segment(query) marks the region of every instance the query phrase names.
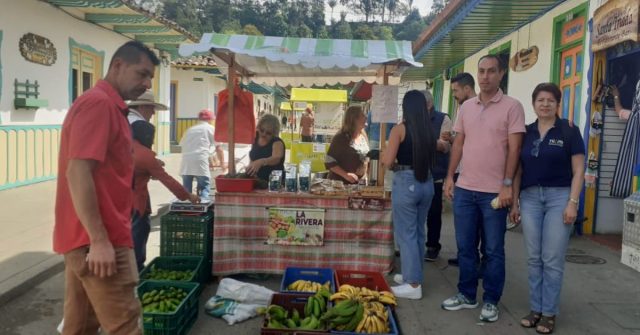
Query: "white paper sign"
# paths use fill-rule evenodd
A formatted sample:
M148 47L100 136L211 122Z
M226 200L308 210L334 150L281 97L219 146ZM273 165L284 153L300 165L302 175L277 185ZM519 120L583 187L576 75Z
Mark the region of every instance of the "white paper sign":
M313 143L313 152L316 153L325 153L326 151L326 145L323 143Z
M397 123L398 119L398 87L396 86L373 85L372 90L372 100L371 104L372 122L379 123Z
M293 105L294 110L303 110L307 108L307 102L294 102Z

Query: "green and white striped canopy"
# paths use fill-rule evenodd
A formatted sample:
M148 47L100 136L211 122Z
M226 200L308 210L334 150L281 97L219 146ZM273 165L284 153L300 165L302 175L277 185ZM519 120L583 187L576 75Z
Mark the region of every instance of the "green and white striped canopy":
M208 33L203 36L198 44L182 44L179 49L180 56L188 56L199 53L213 52L214 56L221 53L230 52L235 54L235 62L249 72L249 78L244 78L261 84L287 86L305 86L356 82L364 80L370 83L382 83L383 77L382 67L386 64L394 64L398 67L389 67L394 71L389 78L389 84L398 83L402 72L409 67L422 67L422 63L414 62L410 41L403 41L320 39L284 37L233 35ZM217 59L218 64L222 64L221 59ZM226 68L221 71L226 73Z

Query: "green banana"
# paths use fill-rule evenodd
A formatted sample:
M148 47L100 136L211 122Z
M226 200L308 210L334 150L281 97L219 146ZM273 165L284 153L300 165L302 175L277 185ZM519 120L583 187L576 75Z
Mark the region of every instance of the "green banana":
M308 325L311 320L311 316L307 316L309 317L306 317L300 321L300 327L303 327Z
M287 327L285 326L277 320L275 319L270 319L267 325L267 328L273 328L282 329Z
M300 320L300 316L298 311L297 309L293 309L292 315L291 319L297 324L299 324Z
M358 303L356 311L352 318L350 322L345 325L345 330L349 332L353 332L356 328L362 319L364 314L364 305L360 303Z
M339 325L345 324L352 320L352 315L347 315L345 316L335 316L335 317L331 319L331 323L335 324L336 326ZM334 328L336 327L331 327Z
M296 322L289 318L285 320L286 326L289 328L297 328L297 326Z
M309 317L312 313L313 304L310 297L307 301L304 307L304 313L305 317Z
M267 312L269 315L270 319L273 319L282 320L286 318L285 313L286 315L286 310L281 306L273 304L268 307Z
M325 298L321 295L316 294L316 300L317 300L319 304L320 312L324 312L326 309L326 302Z
M313 316L317 317L315 318L320 318L321 315L320 304L317 298L315 297L310 297L313 298Z
M320 326L320 322L316 317L312 315L311 318L311 320L307 325L299 327L302 329L311 330L316 329Z
M350 315L354 314L356 311L358 303L356 301L352 300L347 300L347 304L342 305L342 302L338 303L333 309L335 309L335 315L341 316Z
M330 299L329 298L331 295L330 291L324 286L322 286L318 293L319 294L326 299Z

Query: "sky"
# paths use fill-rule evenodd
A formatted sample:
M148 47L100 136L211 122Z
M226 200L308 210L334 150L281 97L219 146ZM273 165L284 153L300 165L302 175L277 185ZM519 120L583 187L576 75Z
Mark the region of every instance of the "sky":
M413 0L413 7L418 9L423 17L429 13L433 0ZM333 14L333 20L340 20L340 12L345 10L345 7L338 4L334 9ZM328 25L331 21L331 9L325 2L326 14L326 18ZM347 21L354 21L359 19L351 15L347 15ZM399 0L406 3L407 0Z

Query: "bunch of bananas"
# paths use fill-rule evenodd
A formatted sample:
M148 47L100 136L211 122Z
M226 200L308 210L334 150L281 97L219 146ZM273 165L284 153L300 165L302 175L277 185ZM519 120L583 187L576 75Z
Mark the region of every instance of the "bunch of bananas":
M332 308L327 311L319 320L328 322L330 329L335 329L341 331L364 333L390 333L389 323L389 319L387 310L382 303L375 301L364 302L353 299L346 299L339 302Z
M257 310L259 314L265 314L267 319L267 328L286 329L284 328L292 329L313 330L324 329L325 323L320 320L321 315L326 312L328 299L331 294L326 287L321 286L316 294L308 297L307 301L304 307L304 315L300 315L298 309L293 308L290 314L283 306L272 304L266 308L261 308Z
M294 308L291 313L290 313L281 306L274 304L272 304L264 310L260 310L257 312L266 314L267 320L266 328L285 329L291 329L314 330L321 329L323 325L318 318L312 315L302 318L298 310Z
M323 313L327 310L327 303L328 299L331 295L330 291L325 286L321 286L315 295L309 297L305 305L304 310L305 316L314 316L319 319Z
M331 301L352 300L363 302L377 301L378 302L389 305L397 305L396 297L391 292L387 291L380 291L380 292L363 287L356 287L348 284L344 284L339 287L339 291L329 297Z
M318 292L322 286L328 290L330 290L330 281L328 281L323 284L316 282L305 280L297 280L287 286L287 291L314 292Z
M364 303L364 315L358 324L355 330L357 332L370 333L368 334L377 333L390 333L388 310L379 302L373 301Z

